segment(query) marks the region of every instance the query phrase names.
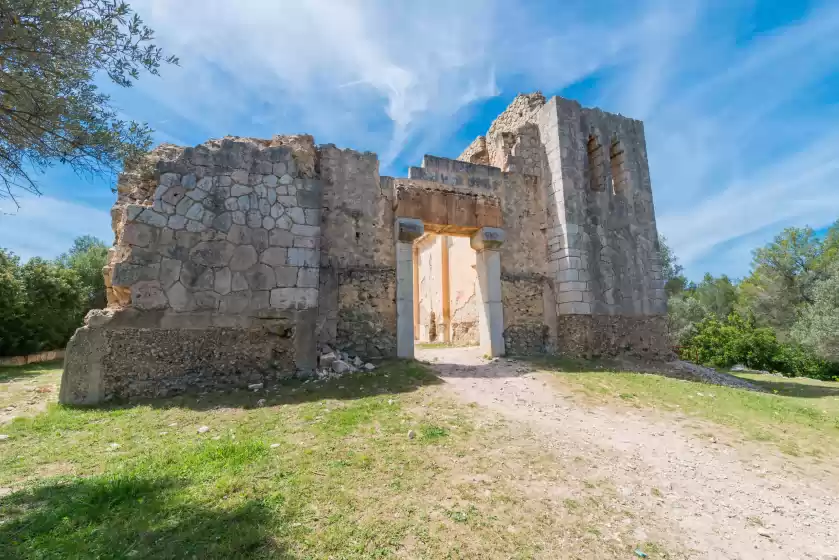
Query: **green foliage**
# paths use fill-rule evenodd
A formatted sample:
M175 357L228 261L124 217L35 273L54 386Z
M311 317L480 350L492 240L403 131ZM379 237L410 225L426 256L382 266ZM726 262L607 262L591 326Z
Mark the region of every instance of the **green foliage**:
M659 256L661 264L663 279L665 283L665 290L669 297L688 289L688 282L683 273L683 267L678 262L678 258L666 242L666 238L660 235L658 240L659 244Z
M694 359L701 363L717 367L730 367L736 364L741 364L753 369L779 372L793 376L803 376L821 379L832 379L839 374L839 364L829 362L818 357L811 351L799 345L779 342L774 331L770 328L757 326L753 318L746 319L733 312L725 321L712 316L705 319L696 326L694 332L680 349L682 357L686 359Z
M695 325L702 322L710 313L706 307L695 297L689 294L684 293L670 297L668 312L668 323L671 340L676 344L685 344L688 339L695 333Z
M803 309L798 320L793 329L792 337L802 344L812 347L824 358L839 362L839 257L828 271L827 276L816 284L813 289L813 304Z
M151 43L153 34L125 2L117 0L0 0L0 152L0 196L13 197L17 189L38 193L38 189L30 176L31 169L40 169L57 162L69 164L76 172L95 173L114 171L122 162L147 150L150 145L150 129L144 124L119 120L117 111L109 105L109 97L99 92L93 81L99 75L106 74L116 85L128 87L139 77L141 70L157 75L161 62L178 63L175 57L165 57L160 49Z
M91 308L103 305L104 283L101 271L107 257L107 249L102 242L92 237L77 238L70 251L54 262L33 258L21 266L19 258L0 248L0 355L11 356L62 348L82 322L85 315Z
M733 311L738 295L737 288L735 284L725 275L716 278L707 272L702 280L693 291L694 296L709 313L713 313L717 318L725 318Z

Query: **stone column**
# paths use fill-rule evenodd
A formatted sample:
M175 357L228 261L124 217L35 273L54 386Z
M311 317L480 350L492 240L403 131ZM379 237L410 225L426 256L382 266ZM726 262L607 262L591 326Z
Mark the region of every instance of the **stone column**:
M395 228L397 285L396 290L397 318L397 357L410 359L414 358L414 281L413 242L424 233L424 226L421 220L405 218L397 218Z
M503 313L500 276L501 272L499 250L505 239L505 234L503 230L497 228L483 227L471 237L471 246L476 252L476 266L478 278L478 306L480 341L482 351L487 355L494 357L505 355L503 332Z

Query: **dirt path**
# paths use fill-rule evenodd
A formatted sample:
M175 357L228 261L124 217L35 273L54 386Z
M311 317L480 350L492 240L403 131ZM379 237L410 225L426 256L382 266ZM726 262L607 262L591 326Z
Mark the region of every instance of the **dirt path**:
M668 532L670 541L693 551L696 558L754 559L836 559L839 554L839 495L837 482L814 472L802 477L802 467L762 446L744 446L737 450L696 436L666 413L649 414L582 405L578 398L548 386L546 373L531 373L525 364L502 359L490 362L480 357L480 350L472 348L418 350L418 359L430 362L452 390L465 402L473 402L498 412L512 422L526 426L541 438L541 443L560 460L583 458L580 476L601 478L618 489L617 498L637 516L648 518L651 527Z

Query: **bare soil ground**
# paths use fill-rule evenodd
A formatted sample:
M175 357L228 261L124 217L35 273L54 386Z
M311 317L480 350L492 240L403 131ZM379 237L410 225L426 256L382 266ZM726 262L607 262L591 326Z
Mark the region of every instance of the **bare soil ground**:
M659 410L589 405L579 395L561 388L551 373L536 371L526 363L503 359L487 361L477 348L432 348L417 350L417 358L430 363L454 394L467 403L473 403L501 414L514 430L552 455L559 466L574 475L567 480L570 493L577 484L605 489L602 497L608 510L625 512L627 524L632 523L634 540L666 549L671 557L742 559L748 558L775 559L805 558L827 560L839 555L839 468L835 456L818 463L809 458L784 455L772 446L746 442L726 446L724 428L703 426L701 420ZM532 486L521 491L554 495L563 493L563 488ZM621 529L610 524L596 529L606 534ZM720 438L703 436L710 429Z

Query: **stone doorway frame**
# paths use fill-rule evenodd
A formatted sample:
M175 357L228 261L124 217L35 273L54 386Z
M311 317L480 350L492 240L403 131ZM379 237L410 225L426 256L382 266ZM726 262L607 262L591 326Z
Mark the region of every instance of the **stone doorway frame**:
M494 357L503 356L505 352L503 333L503 311L501 289L500 249L505 239L504 229L492 227L470 228L452 228L435 224L426 224L421 220L413 218L397 218L395 223L396 269L397 355L402 358L414 359L414 255L413 244L427 229L433 233L470 237L470 244L476 255L477 288L480 347L484 354Z

